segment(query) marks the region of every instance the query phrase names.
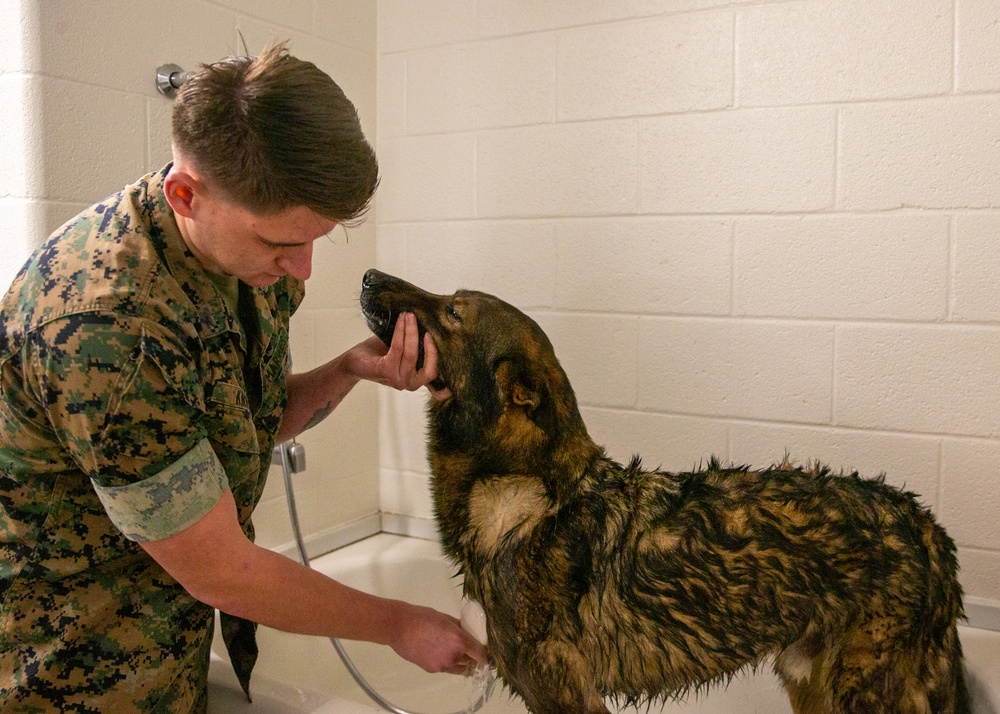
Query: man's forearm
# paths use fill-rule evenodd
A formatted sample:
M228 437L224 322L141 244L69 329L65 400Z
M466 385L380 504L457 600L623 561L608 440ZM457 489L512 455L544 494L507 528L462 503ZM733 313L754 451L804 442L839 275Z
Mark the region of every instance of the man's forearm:
M228 489L212 509L194 525L167 539L142 543L142 547L195 598L215 608L275 628L295 633L367 640L383 644L390 643L402 604L357 591L276 553L253 544L243 534L238 523L235 503Z
M284 441L319 423L334 410L357 383L363 379L390 386L396 389L416 390L426 386L436 378L437 351L429 334L424 336L425 363L419 370L416 365L421 341L415 317L405 312L398 320L390 346L386 347L378 337L373 336L320 367L302 374L289 375L287 384L289 394L287 406L276 436L277 441ZM440 393L434 397L442 398Z
M192 597L221 610L287 632L362 640L389 645L398 653L429 671L464 672L472 660L486 662L486 650L462 630L457 619L431 609L363 593L280 555L252 544L240 529L233 494L227 489L212 509L193 525L168 538L140 543L141 547L187 590Z
M291 438L316 425L328 416L361 379L348 373L345 366L346 355L341 356L309 372L289 375L287 383L288 389L288 401L275 440L280 442Z

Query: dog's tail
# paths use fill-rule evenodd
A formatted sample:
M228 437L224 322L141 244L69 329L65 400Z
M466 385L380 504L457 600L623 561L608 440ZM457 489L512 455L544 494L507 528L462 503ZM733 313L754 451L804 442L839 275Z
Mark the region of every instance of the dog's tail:
M957 633L957 622L964 617L961 587L958 580L958 563L955 543L928 513L923 530L923 541L928 553L929 565L925 612L933 626L926 630L934 640L927 644L926 662L933 685L928 693L931 700L932 711L959 714L972 714L971 698L966 682L961 644Z

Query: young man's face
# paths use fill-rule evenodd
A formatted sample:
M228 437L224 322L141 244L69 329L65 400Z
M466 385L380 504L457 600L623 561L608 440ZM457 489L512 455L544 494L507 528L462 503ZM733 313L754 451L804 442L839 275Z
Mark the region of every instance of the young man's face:
M197 211L185 221L186 231L181 231L188 246L205 267L214 272L231 275L254 287L268 287L286 274L303 281L311 275L313 242L332 231L337 222L319 216L308 208L296 206L274 215L258 216L241 207L212 196L202 196Z

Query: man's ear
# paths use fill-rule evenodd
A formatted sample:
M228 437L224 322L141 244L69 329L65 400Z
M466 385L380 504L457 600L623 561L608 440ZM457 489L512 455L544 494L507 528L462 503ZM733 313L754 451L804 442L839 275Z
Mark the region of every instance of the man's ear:
M164 181L164 188L167 200L174 213L189 219L196 209L195 205L200 192L203 187L200 181L185 170L172 168Z

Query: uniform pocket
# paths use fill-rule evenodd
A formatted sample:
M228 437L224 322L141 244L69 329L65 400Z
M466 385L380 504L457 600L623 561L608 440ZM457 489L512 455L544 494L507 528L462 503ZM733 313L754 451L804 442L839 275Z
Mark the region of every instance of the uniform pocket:
M230 382L220 381L211 385L209 394L206 399L207 404L209 408L215 408L228 413L250 417L250 406L248 397L244 389L238 385Z
M213 383L210 389L210 395L206 399L206 430L217 451L228 450L257 455L259 449L256 427L251 415L248 397L244 389L235 383L224 381Z

